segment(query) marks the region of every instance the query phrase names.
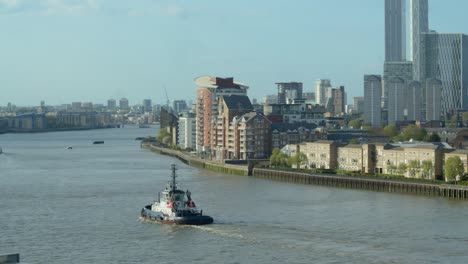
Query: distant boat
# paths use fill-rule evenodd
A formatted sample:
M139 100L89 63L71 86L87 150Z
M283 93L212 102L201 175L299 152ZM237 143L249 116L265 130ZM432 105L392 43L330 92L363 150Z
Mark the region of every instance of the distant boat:
M94 141L93 144L104 144L104 141Z
M69 146L65 149L72 149L72 146Z

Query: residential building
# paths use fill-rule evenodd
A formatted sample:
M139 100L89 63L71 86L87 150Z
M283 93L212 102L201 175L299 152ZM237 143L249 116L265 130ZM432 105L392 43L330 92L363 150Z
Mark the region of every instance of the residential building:
M382 91L382 95L384 98L384 108L387 108L387 100L390 87L389 89L387 86L387 84L391 79L398 78L402 79L404 82L406 84L413 80L413 74L412 70L413 70L412 62L404 61L394 61L390 62L384 62L384 70Z
M349 144L338 148L337 159L337 169L341 170L352 171L356 172L359 171L364 171L364 165L363 150L361 145Z
M188 110L188 108L187 104L185 100L174 100L173 103L173 109L175 113L181 113Z
M109 99L107 102L107 106L108 110L115 110L116 108L116 100L114 99Z
M271 123L271 141L272 149L276 148L281 149L287 145L294 144L298 144L303 142L307 142L317 140L317 136L315 132L317 125L313 124L305 123Z
M268 159L271 153L271 123L263 114L255 112L250 112L240 116L234 117L234 120L231 122L229 131L228 138L233 140L228 141L228 158L244 160L251 159Z
M425 112L426 116L425 120L430 121L437 121L441 120L441 107L442 97L441 99L442 91L442 81L432 78L427 80L426 85L425 97L426 101L425 105L427 110Z
M28 113L24 114L21 114L14 117L8 118L8 127L17 130L25 130L23 131L38 130L45 129L47 128L47 124L46 115L43 113L39 114L33 113Z
M119 101L119 109L123 112L128 112L130 110L129 103L128 99L126 98L121 98Z
M152 106L152 100L150 99L144 99L143 102L143 111L146 113L151 113L153 111Z
M80 102L72 102L72 103L71 107L72 111L81 111L82 105L82 103Z
M337 161L338 143L334 141L323 140L319 140L314 142L307 142L296 145L296 148L292 147L295 145L291 145L292 150L290 155L293 156L299 151L303 153L307 156L307 163L306 167L309 168L332 169L337 169Z
M425 61L424 65L426 78L437 78L442 82L441 105L441 110L443 114L462 109L468 109L468 36L463 34L451 34L432 32L427 32L422 35L422 46L425 51Z
M280 83L276 83L278 92L277 94L278 96L278 103L281 104L291 103L295 100L300 100L302 99L303 91L303 83L299 82L284 82Z
M332 90L333 114L336 116L340 116L344 114L345 114L346 96L345 90L344 86L339 86L341 87L333 88Z
M411 11L410 20L410 31L411 29L410 38L410 45L411 59L413 63L413 79L424 83L426 79L424 66L425 62L424 54L425 52L422 43L423 33L429 32L428 5L428 0L410 0L410 7Z
M407 110L405 114L406 118L406 120L415 121L420 121L421 119L421 106L422 92L421 83L417 81L412 81L407 85L406 100L406 105L405 109Z
M382 121L381 123L382 116L381 106L382 88L381 75L365 75L364 78L364 118L366 122L377 128L382 126Z
M406 98L407 94L405 82L402 78L393 78L388 81L386 85L389 89L388 90L388 124L394 124L398 121L404 121L405 119Z
M465 172L468 172L468 150L464 149L457 149L450 152L444 153L444 163L445 165L445 161L451 157L459 157L460 159L463 163Z
M353 109L352 107L353 114L359 114L364 113L364 97L354 97L353 100Z
M385 61L404 61L406 57L406 11L406 0L385 0Z
M215 124L218 114L218 98L224 95L247 95L248 86L239 82L235 82L233 78L223 78L207 76L203 76L195 79L195 82L199 88L197 88L197 105L196 109L197 121L197 152L211 153L212 136L213 124Z
M331 90L331 81L328 79L317 79L315 83L315 97L316 104L322 105L325 106L327 102L328 97L330 96L329 91L330 88Z
M185 112L185 113L180 114L178 121L178 144L182 149L191 150L195 150L196 148L196 114L192 113Z
M317 125L321 125L325 122L324 114L326 111L325 107L317 105L306 104L265 104L263 107L263 112L268 118L268 119L274 123L312 123Z

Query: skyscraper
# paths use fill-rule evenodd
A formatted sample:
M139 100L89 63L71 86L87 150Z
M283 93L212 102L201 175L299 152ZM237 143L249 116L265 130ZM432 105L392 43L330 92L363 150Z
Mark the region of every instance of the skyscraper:
M382 81L380 75L364 75L364 117L366 122L371 124L372 126L377 128L381 126L381 118L382 112L381 114Z
M422 34L422 45L425 50L425 63L424 65L426 77L439 79L442 83L441 106L442 113L444 114L453 110L464 109L468 109L468 36L463 34L429 32Z
M428 79L426 85L426 120L429 121L440 120L441 118L441 101L442 83L441 81L434 78L430 79Z
M152 100L150 99L144 99L143 102L143 106L144 112L150 113L151 111L152 113Z
M278 90L278 104L284 104L292 102L293 100L302 99L303 89L303 83L297 82L289 82L287 83L276 83Z
M388 88L388 124L394 124L398 121L404 121L405 112L406 104L406 94L407 94L405 81L401 78L392 78L385 84Z
M421 92L422 87L420 82L416 81L412 81L407 85L406 104L406 110L407 110L406 114L407 120L416 121L420 121L421 119L421 98L422 100Z
M316 104L322 105L326 105L328 97L332 96L331 95L329 91L327 91L331 89L331 81L328 79L318 79L315 84L315 88Z
M425 70L424 68L425 60L424 55L424 51L421 44L421 38L422 34L429 31L428 8L428 0L411 0L410 4L411 12L410 21L411 25L410 28L411 32L410 37L411 59L413 62L413 76L414 80L420 81L424 82L426 78L424 74Z
M405 61L406 57L406 19L405 15L406 5L406 0L385 0L385 61Z

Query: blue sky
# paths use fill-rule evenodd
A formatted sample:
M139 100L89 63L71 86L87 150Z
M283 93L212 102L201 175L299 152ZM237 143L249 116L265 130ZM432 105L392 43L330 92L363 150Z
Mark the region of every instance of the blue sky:
M345 85L349 97L361 95L363 74L382 73L384 53L384 0L249 0L224 1L212 0L0 0L0 106L11 102L17 105L38 105L41 99L48 104L60 104L75 101L88 101L104 104L108 98L128 97L131 104L140 103L145 98L151 98L156 103L165 103L164 87L168 90L169 99L194 99L196 86L192 80L201 75L231 76L250 86L249 97L261 99L264 95L276 93L275 81L302 81L306 92L313 92L315 78L330 78L334 86ZM468 32L467 12L468 0L430 0L430 27L440 32Z

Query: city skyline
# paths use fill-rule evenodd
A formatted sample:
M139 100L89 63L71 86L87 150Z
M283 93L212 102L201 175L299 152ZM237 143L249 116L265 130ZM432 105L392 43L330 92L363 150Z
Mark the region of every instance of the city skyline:
M347 1L297 1L295 6L285 5L284 0L266 6L263 1L252 3L245 1L221 4L211 1L200 1L196 4L177 1L142 1L131 6L129 1L123 1L116 4L112 1L54 1L55 5L42 1L0 1L0 28L8 37L2 42L0 70L3 74L0 78L0 106L10 102L19 106L28 105L38 105L41 99L53 105L75 101L104 103L110 98L128 98L130 102L140 102L149 97L156 104L164 104L167 99L164 92L165 87L171 100L180 99L180 94L190 94L194 99L196 87L192 84L195 78L202 75L232 76L250 84L249 97L260 99L266 95L275 93L275 83L295 81L304 83L304 92L313 92L315 79L331 79L335 86L346 85L349 100L354 96L362 96L362 75L369 73L382 74L381 66L384 59L384 1L366 1L357 6ZM442 32L468 32L468 26L463 21L463 11L468 4L452 1L432 0L429 12L431 19L430 28ZM334 10L334 19L330 19L330 13L316 10ZM217 40L212 41L202 34L215 36ZM457 9L449 3L457 2Z

